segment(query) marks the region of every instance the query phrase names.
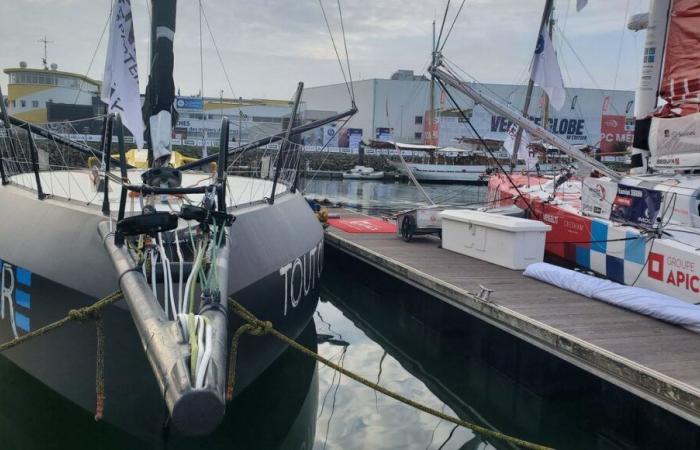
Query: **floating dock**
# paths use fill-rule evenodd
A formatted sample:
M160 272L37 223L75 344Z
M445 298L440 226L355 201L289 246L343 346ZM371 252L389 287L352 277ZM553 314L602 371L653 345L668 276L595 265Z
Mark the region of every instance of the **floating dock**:
M326 231L326 244L346 253L468 313L634 394L700 426L700 335L676 326L573 293L524 276L521 272L508 269L442 249L438 238L430 236L417 237L408 244L392 233L350 233L331 226ZM345 209L330 209L329 214L343 218L366 217ZM483 287L492 291L488 300L478 297Z

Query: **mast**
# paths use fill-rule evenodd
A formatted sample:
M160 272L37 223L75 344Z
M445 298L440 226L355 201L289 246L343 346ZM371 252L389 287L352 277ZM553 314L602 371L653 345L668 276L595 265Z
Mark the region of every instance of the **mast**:
M441 82L451 86L471 98L476 102L482 105L492 113L504 116L534 137L542 140L557 148L578 161L592 166L597 170L614 180L622 179L620 174L596 160L591 158L571 145L570 143L541 126L536 124L527 117L523 117L519 112L507 106L501 104L497 101L477 91L472 87L460 80L450 73L439 67L434 67L430 69L432 75L438 78Z
M635 94L634 108L635 130L632 148L632 166L631 173L636 174L642 174L647 172L648 159L650 155L648 135L651 121L650 116L657 107L662 80L662 73L664 65L665 43L668 27L669 16L671 5L671 0L652 0L646 25L637 26L636 22L628 24L628 28L636 31L646 28L646 33L642 65L639 84Z
M553 9L553 0L546 0L538 32L538 39L544 29ZM532 94L534 87L534 81L530 75L526 93L524 106L522 111L522 115L529 118L529 110ZM517 163L517 154L520 146L523 129L519 128L515 138L513 154L511 160L511 170L513 170ZM546 127L547 123L543 121L543 125ZM550 34L551 36L551 29Z
M435 90L435 81L433 76L430 77L430 99L428 121L428 135L424 139L424 144L433 145L434 120L435 102L434 94ZM436 38L435 20L432 21L432 37L431 60L431 67L435 66L437 57Z
M544 127L546 128L548 127L549 111L549 98L547 94L543 93L544 97L543 114L543 118L542 122ZM550 17L548 24L548 32L550 39L552 39L553 31L554 19ZM554 7L552 7L552 12L554 11ZM529 81L532 82L532 80ZM514 147L517 148L519 147Z
M174 59L173 49L175 32L177 0L151 0L152 10L151 37L151 55L149 81L146 89L145 102L143 106L143 114L147 127L147 139L149 143L148 160L150 167L163 165L169 163L171 138L173 125L177 120L177 113L174 108L175 88L173 77Z

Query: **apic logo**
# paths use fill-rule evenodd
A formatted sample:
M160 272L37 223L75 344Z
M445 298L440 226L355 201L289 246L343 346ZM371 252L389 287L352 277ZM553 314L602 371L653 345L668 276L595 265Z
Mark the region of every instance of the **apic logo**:
M650 252L647 264L648 266L647 273L650 278L697 293L700 293L700 276L695 274L695 268L696 264L692 261L681 258L670 256L666 257L658 253ZM666 275L666 265L668 265L668 272Z
M648 270L648 276L653 279L660 281L664 281L664 256L658 253L650 252L648 258L647 264Z

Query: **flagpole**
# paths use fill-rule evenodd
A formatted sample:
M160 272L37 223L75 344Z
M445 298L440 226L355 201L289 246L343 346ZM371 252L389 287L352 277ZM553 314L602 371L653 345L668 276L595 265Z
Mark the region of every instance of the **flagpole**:
M546 1L537 36L539 37L543 30L551 14L553 6L553 0L546 0ZM534 81L531 75L530 77L526 93L524 106L522 114L528 118L528 114L534 87ZM517 132L514 144L514 149L518 149L522 138L522 127ZM517 163L517 151L514 151L511 160L511 171L514 170ZM543 122L543 126L547 129L547 124Z

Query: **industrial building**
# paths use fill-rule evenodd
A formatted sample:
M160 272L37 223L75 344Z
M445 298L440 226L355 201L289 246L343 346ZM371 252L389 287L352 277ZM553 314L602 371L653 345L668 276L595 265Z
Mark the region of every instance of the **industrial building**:
M49 126L55 131L90 141L98 141L102 122L93 118L104 114L104 105L100 99L101 82L79 74L59 71L57 65L52 64L50 68L28 68L26 62L21 62L18 68L10 68L3 70L8 76L8 86L5 101L10 114L24 120ZM173 131L173 144L184 145L217 147L219 143L220 125L223 116L230 119L230 137L232 141L246 142L280 132L284 118L289 117L292 106L289 100L247 99L242 98L232 99L221 96L217 98L177 96L175 104L179 116ZM305 108L302 104L301 110L303 116Z
M50 68L29 69L26 62L20 62L19 68L10 68L3 70L8 76L8 85L6 101L10 114L24 120L37 123L58 122L66 120L73 120L89 117L94 117L103 113L104 108L99 99L100 82L85 76L68 72L59 71L57 64L52 64Z
M345 133L355 136L360 135L364 141L372 139L387 139L407 143L423 143L430 140L429 120L430 98L430 81L424 76L416 75L411 71L399 70L388 79L371 79L356 81L352 84L359 112L347 123ZM564 107L559 111L550 108L548 124L551 130L571 143L600 148L604 152L613 150L618 142L627 142L631 140L634 122L632 116L633 112L634 92L575 88L567 88L567 97ZM458 137L476 138L475 134L454 107L448 96L440 93L440 88L436 85L434 93L435 115L435 143L441 146L455 146ZM505 117L494 116L462 94L450 91L475 127L479 135L485 139L503 141L511 124ZM350 101L347 86L343 83L307 88L304 93L305 108L312 110L342 111L348 107ZM474 84L475 88L486 93L517 110L522 110L526 91L526 85L484 84ZM541 122L543 114L543 98L541 89L534 87L529 115L537 122ZM329 137L340 133L326 130L325 136Z

